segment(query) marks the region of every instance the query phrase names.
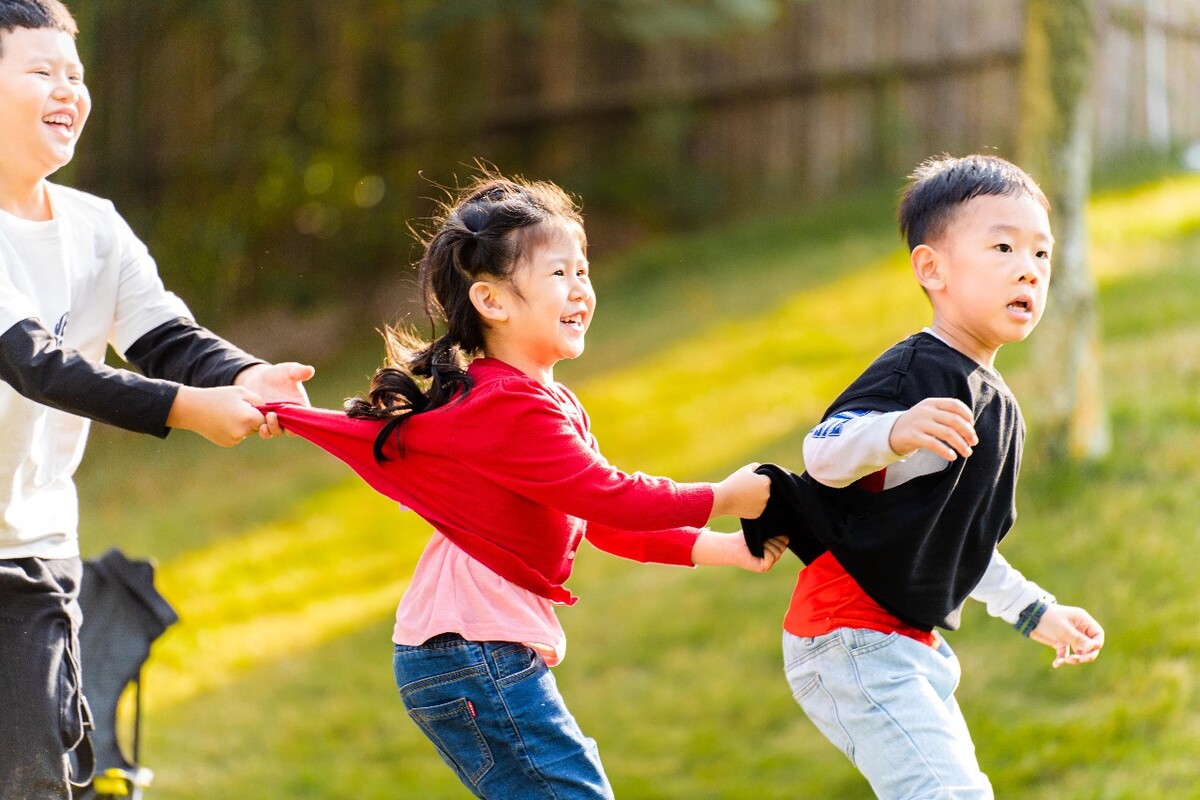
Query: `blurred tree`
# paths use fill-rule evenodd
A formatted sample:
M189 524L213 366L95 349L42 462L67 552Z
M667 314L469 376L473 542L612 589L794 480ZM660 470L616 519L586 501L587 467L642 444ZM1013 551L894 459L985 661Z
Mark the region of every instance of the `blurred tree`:
M1088 266L1086 210L1092 165L1090 93L1097 37L1094 0L1025 0L1026 38L1018 141L1020 163L1038 179L1052 204L1056 240L1052 286L1048 308L1033 345L1040 382L1039 416L1045 428L1042 447L1053 458L1089 459L1104 456L1110 449L1110 429L1102 391L1096 284Z

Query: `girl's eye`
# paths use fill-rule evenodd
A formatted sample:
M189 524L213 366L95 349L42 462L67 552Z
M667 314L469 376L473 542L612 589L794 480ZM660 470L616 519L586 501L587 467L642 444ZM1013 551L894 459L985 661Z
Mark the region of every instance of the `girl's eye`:
M555 276L565 276L565 271L562 269L558 269L553 272L554 277Z
M1042 250L1037 253L1037 257L1041 259L1050 260L1050 252Z
M995 249L996 249L1003 253L1007 253L1012 252L1012 247L1006 243L996 244Z

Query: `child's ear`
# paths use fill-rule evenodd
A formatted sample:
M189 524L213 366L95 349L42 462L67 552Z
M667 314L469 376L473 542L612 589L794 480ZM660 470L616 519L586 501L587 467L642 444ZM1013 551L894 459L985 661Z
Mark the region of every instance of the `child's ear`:
M945 283L941 267L941 260L937 250L926 244L920 244L912 250L910 256L912 270L918 282L927 292L940 290L944 287Z
M484 320L491 322L502 322L508 319L508 312L505 306L503 294L494 283L487 281L477 281L469 288L469 297L473 305Z

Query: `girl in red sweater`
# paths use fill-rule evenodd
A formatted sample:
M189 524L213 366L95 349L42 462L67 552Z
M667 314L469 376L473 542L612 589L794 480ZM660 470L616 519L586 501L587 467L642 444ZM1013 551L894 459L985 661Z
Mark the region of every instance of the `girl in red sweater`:
M600 454L584 410L574 395L552 377L556 362L581 355L595 306L581 216L572 200L557 186L484 174L442 210L420 264L420 286L429 316L445 319L445 333L430 343L395 329L387 330L388 362L372 379L369 397L348 402L347 414L288 406L277 409L282 424L347 461L375 488L415 511L436 528L397 611L393 638L395 679L409 714L468 788L480 798L612 798L594 741L584 736L562 700L549 669L565 655L565 636L553 607L576 599L564 585L583 537L605 551L639 561L681 565L728 564L765 572L781 554L786 540L772 540L762 560L751 557L740 534L721 534L701 527L713 516L758 517L769 496L769 481L749 464L718 483L682 483L615 469Z

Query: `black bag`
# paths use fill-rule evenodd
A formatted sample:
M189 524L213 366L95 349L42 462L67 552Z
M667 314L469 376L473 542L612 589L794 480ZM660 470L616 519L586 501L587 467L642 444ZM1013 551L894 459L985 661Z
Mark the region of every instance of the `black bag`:
M97 559L84 561L79 601L84 616L80 632L80 649L84 694L90 707L94 728L89 735L95 763L94 778L79 796L82 800L115 795L139 797L141 787L149 783L152 773L138 764L139 758L141 668L149 656L151 643L162 635L168 627L178 621L178 614L154 587L154 566L148 561L131 561L114 548ZM119 741L116 721L118 700L132 682L136 694L131 759L127 757ZM80 754L76 759L83 764L86 754Z

